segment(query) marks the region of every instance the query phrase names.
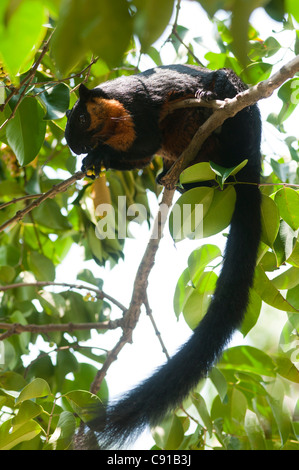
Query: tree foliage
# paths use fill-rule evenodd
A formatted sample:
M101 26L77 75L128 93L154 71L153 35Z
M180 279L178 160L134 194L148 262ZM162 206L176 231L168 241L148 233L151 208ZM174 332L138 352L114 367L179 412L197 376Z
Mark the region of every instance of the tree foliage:
M130 75L143 68L142 64L162 65L164 48L170 46L175 60L185 63L201 63L212 69L230 66L250 86L270 76L280 57L281 49L279 34L264 38L249 21L253 11L261 6L280 28L292 34L293 42L288 51L291 58L298 53L299 4L296 0L214 1L198 0L204 10L196 10L199 25L201 16L208 14L217 31L217 48L206 52L204 37L189 37L187 25L180 25L180 11L190 2L142 0L2 0L0 4L0 100L0 134L1 150L0 173L0 287L1 295L0 318L0 449L67 449L72 447L74 435L82 420L87 422L86 406L108 398L108 388L104 378L109 366L127 341L119 342L110 353L84 346L94 328L98 331L98 349L101 337L107 330L122 327L121 319L110 321L111 306L124 313L127 309L117 301L117 291L112 298L103 291L103 282L87 269L77 274L77 284L55 284L56 271L74 244L84 247L84 256L98 265L112 268L122 258L126 237L106 238L99 236L99 217L94 209L101 203L112 203L117 217L116 232L121 230L118 196L125 196L125 209L141 203L147 210L147 215L134 221L150 223L148 192L158 195L162 189L155 184L155 177L162 164L158 157L145 170L128 172L108 171L94 182L76 173L77 162L64 141L65 113L76 101L78 84L85 81L91 87L124 74ZM254 284L251 290L250 303L241 331L245 338L263 317L262 303L287 314L287 319L281 331L279 344L261 349L257 344L229 347L204 384L200 384L181 409L167 418L153 433L157 449L298 449L298 381L299 277L299 208L298 135L290 135L284 130L296 111L299 78L295 77L282 85L278 93L281 104L280 113L267 116L268 123L283 144L283 153L264 154L265 175L262 182L263 204L262 208L263 232ZM208 240L190 255L174 292L174 311L176 316L182 315L192 329L204 315L216 281L222 251ZM197 165L183 172L182 182L216 178L223 191L217 192L210 188L197 188L183 195L177 204L204 202L204 238L217 233L228 227L234 203L233 186L226 188L225 180L241 168L224 169L212 163ZM30 357L32 346L39 347L40 337L49 345L50 352L40 352L34 360ZM128 227L135 215L125 210L124 226ZM102 367L101 388L94 383L97 371ZM263 326L266 337L269 319L266 315ZM217 14L226 9L225 19ZM66 184L75 172L77 177ZM175 242L178 234L171 232Z

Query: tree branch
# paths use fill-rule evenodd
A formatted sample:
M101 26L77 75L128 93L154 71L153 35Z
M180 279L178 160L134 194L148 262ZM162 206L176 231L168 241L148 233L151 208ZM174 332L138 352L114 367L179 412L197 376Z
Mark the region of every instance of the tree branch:
M60 183L55 185L48 191L40 196L34 201L23 209L17 212L14 217L8 220L0 226L0 232L4 230L13 224L18 222L22 219L30 212L37 207L43 202L47 199L55 197L58 193L63 192L76 181L81 179L87 174L84 172L78 171L68 179Z
M120 320L100 322L79 323L55 324L40 325L32 324L23 325L18 323L8 324L10 323L0 323L0 329L7 330L6 332L0 335L0 342L7 338L13 335L18 334L25 332L38 333L42 334L59 331L66 332L71 332L79 330L84 330L99 329L97 330L115 329L121 327L122 319Z
M149 275L154 265L155 258L163 232L163 231L172 202L174 190L164 190L162 201L157 215L155 219L151 236L136 274L133 291L129 308L124 315L122 325L123 333L120 339L113 349L108 353L106 361L98 372L91 386L90 391L95 394L99 391L102 382L110 366L117 358L119 353L126 344L132 342L132 333L137 323L140 316L142 304L146 302L147 297L146 293Z
M61 282L41 281L36 281L32 282L23 282L11 284L3 286L0 285L0 291L4 292L13 289L23 287L44 287L51 286L66 287L70 289L77 289L82 290L84 289L95 293L98 299L102 300L106 298L109 301L115 305L124 312L126 312L127 308L111 296L107 294L102 290L95 287L83 285L84 284L66 283Z

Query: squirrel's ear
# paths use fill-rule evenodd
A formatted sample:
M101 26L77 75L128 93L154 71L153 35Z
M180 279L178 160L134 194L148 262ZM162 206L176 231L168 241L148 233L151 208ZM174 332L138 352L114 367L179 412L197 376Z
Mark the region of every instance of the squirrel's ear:
M85 102L94 97L99 97L109 99L109 95L103 90L99 87L97 87L91 90L86 87L82 82L79 87L79 96L82 101Z
M79 96L81 100L86 101L90 95L91 92L82 82L79 87Z

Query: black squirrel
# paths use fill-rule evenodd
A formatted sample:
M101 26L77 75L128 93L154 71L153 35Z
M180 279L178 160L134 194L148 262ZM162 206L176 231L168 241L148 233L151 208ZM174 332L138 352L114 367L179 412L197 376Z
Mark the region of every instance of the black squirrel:
M240 184L235 185L237 198L226 247L222 269L208 311L186 344L166 363L151 376L121 398L95 411L94 419L87 424L97 433L100 448L118 447L135 438L146 425L156 426L169 411L179 406L200 380L205 377L209 369L218 358L235 330L241 323L248 304L249 291L252 284L261 232L261 218L260 214L261 196L258 186L261 168L260 144L261 140L261 121L257 104L246 108L224 122L222 126L209 136L193 162L212 161L228 168L235 166L248 158L248 164L236 175ZM198 128L213 113L209 107L180 108L168 113L171 102L197 96L207 100L231 98L247 87L229 68L212 71L201 67L188 65L168 65L154 68L132 76L124 76L107 82L91 90L82 85L79 89L80 98L68 114L68 120L65 132L67 143L76 154L87 153L82 167L84 171L91 167L98 174L102 167L121 170L141 168L149 164L155 154L161 154L164 164L163 175L188 145Z

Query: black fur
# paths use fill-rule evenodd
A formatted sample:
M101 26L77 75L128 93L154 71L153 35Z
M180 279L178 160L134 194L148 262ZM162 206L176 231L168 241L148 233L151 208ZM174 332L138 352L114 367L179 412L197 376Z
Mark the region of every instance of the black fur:
M123 396L119 401L110 403L96 412L95 417L88 426L97 433L100 447L105 448L122 446L139 435L146 425L156 426L166 414L181 404L188 394L208 372L213 363L217 360L236 328L240 326L248 303L249 289L252 284L261 230L260 211L261 196L258 187L260 172L260 145L261 129L260 116L256 105L243 110L234 117L225 121L221 129L210 137L210 144L200 151L197 161L205 160L207 155L212 161L218 160L222 166L232 167L247 158L249 162L238 175L238 181L252 184L236 184L237 199L225 252L224 261L215 292L207 313L195 330L189 341L164 365L151 377ZM101 85L100 89L92 90L88 97L103 93L110 98L119 100L134 119L136 138L128 152L117 152L112 148L106 149L104 141L99 140L88 156L88 164L105 162L113 168L131 166L132 161L141 167L143 159L149 157L161 148L166 137L159 122L163 106L172 91L174 98L198 94L218 99L231 98L246 87L233 72L226 70L212 72L198 67L182 66L158 67L133 77L124 77ZM66 135L70 148L80 148L81 141L88 147L88 135L75 128L76 109L84 106L84 97L70 115ZM195 120L199 124L212 112L201 108L186 112L186 122L191 124ZM165 132L172 132L170 125L174 125L179 115L174 116ZM174 135L179 144L180 136Z

